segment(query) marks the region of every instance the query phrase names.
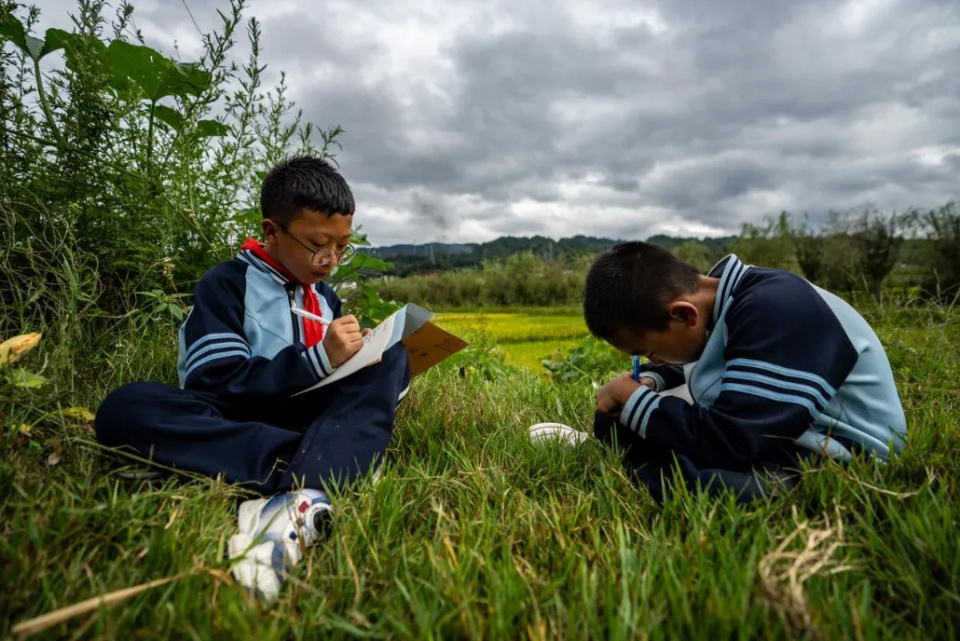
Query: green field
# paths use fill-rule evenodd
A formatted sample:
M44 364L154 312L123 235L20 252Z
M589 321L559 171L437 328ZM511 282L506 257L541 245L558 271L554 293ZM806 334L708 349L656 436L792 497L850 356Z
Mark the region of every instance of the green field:
M544 371L542 360L551 357L562 358L588 334L582 315L573 309L541 310L523 309L509 312L453 312L439 314L435 321L440 326L472 343L492 344L506 362L524 367L538 374Z
M955 638L960 620L960 430L960 353L960 323L954 310L923 307L869 311L891 356L911 430L907 454L886 466L861 459L844 468L826 462L809 470L800 486L774 501L746 507L679 493L661 508L623 476L615 458L591 442L578 449L528 444L527 425L552 419L589 430L593 390L587 381L559 383L520 368L490 375L445 363L418 378L400 410L383 480L338 497L335 533L297 568L277 603L260 604L231 581L223 551L242 492L217 481L181 477L154 485L120 479L112 457L97 446L83 413L60 411L73 405L94 408L110 387L130 378L172 379L176 352L173 331L131 337L111 353L109 375L86 379L79 370L47 368L48 385L6 395L3 406L10 423L0 454L3 535L0 539L0 636L8 636L13 624L95 597L165 579L173 580L109 607L94 607L45 631L46 638L467 638L473 639L618 638L721 639L792 638ZM513 337L502 349L531 345L544 353L583 330L571 314L487 314L478 325L464 314L440 319L452 329ZM32 369L65 356L56 341L46 341L22 363Z

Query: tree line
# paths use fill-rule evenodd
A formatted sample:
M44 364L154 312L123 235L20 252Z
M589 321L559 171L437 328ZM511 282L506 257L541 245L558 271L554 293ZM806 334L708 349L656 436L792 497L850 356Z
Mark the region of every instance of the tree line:
M705 274L725 253L735 253L748 264L790 270L825 288L842 293L866 292L881 300L885 289L906 289L925 296L947 299L960 295L960 210L953 201L931 210L913 210L900 214L885 214L872 207L847 215L832 214L823 226L814 229L807 220L784 212L759 224L745 224L738 236L720 239L687 239L659 236L647 240L666 247ZM443 307L573 305L579 304L586 272L594 255L615 242L600 238L608 244L592 252L569 252L556 259L528 249L499 260L483 260L479 266L440 270L403 278L385 277L375 285L384 298Z
M454 243L434 242L415 245L407 244L367 248L366 252L393 264L385 273L396 276L404 276L469 267L480 268L487 262L503 260L516 254L527 253L547 261L564 261L575 257L595 255L617 243L615 239L579 235L567 238L555 239L542 236L522 237L505 236L485 243ZM671 249L688 239L663 235L652 236L648 241ZM717 238L706 238L699 241L709 250L720 250L734 237Z

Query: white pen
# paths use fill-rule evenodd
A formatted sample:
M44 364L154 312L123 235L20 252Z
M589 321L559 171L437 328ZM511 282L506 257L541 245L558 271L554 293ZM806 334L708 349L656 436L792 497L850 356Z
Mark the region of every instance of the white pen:
M316 315L304 310L291 306L291 312L305 318L319 322L325 326L329 326L331 323L331 321Z

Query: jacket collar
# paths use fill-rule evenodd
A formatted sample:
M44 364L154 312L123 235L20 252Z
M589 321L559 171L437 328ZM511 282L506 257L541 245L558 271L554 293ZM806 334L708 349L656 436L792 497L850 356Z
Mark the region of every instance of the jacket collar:
M708 272L707 276L720 279L716 298L713 310L713 320L715 327L726 310L733 296L734 292L744 276L752 268L741 261L735 254L729 254L721 260Z
M271 257L267 253L260 242L252 238L248 238L240 248L237 258L247 263L253 267L268 274L278 283L282 285L286 285L297 281L290 272Z

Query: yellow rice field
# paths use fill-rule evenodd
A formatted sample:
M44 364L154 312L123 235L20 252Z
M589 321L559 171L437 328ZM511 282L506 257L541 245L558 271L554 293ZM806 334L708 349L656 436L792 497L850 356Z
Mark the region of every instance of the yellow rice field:
M563 356L589 334L581 315L568 313L457 312L437 314L434 323L472 343L483 342L502 352L506 361L529 369L538 373L543 371L542 360L558 353Z

